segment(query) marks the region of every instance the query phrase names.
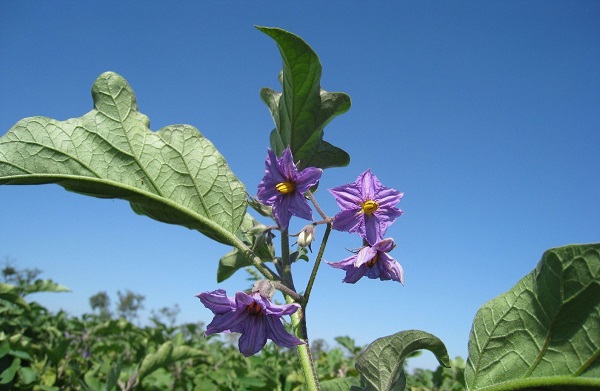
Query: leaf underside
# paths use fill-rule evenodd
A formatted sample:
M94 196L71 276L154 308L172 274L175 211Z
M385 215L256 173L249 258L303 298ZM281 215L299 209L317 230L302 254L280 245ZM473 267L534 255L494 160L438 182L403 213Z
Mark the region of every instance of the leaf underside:
M276 41L283 60L283 71L281 76L282 92L278 92L268 88L263 88L260 94L261 98L268 106L276 126L271 134L270 141L271 147L279 157L288 145L299 168L312 167L324 168L345 166L349 164L350 158L346 152L323 140L325 126L335 117L348 111L351 105L350 97L345 93L323 91L320 86L322 68L318 57L311 47L299 37L280 28L256 27L261 31L268 35Z
M371 343L357 359L356 366L366 384L365 391L388 391L403 390L406 382L403 366L405 359L412 353L418 350L426 349L433 352L441 366L450 367L450 361L447 351L442 341L433 335L423 331L415 330L407 330L385 337L380 338Z
M478 312L474 320L469 342L469 356L465 376L469 390L557 389L600 389L600 244L574 245L547 250L536 268L507 292L485 304Z
M218 241L228 243L240 225L246 209L244 185L237 179L215 147L194 127L187 125L171 125L154 132L149 130L149 119L138 111L135 95L125 79L113 72L106 72L98 77L91 90L95 108L81 117L60 121L44 117L32 117L21 120L0 139L0 184L24 184L29 185L55 183L70 191L102 198L119 198L129 201L134 211L162 222L179 225L197 230Z

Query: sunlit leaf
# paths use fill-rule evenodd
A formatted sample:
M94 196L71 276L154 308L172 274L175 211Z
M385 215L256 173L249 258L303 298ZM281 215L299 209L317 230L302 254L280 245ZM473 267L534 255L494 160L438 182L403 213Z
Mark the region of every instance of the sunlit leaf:
M301 169L309 166L322 168L347 166L350 159L347 153L323 140L325 126L335 117L349 110L351 103L349 95L337 92L327 92L321 89L320 82L322 68L318 57L311 47L299 37L280 28L256 27L261 31L273 38L276 42L283 60L283 70L281 78L282 92L277 92L269 88L262 88L260 96L269 108L276 126L270 137L271 147L279 157L286 146L290 146L294 159L298 162Z
M544 253L537 267L510 290L482 306L475 317L469 341L469 356L465 373L466 384L470 390L509 390L542 388L546 390L600 389L600 244L566 246L549 250Z
M180 225L197 230L214 239L228 244L239 226L246 210L245 190L216 149L197 129L188 125L171 125L154 132L150 130L148 118L139 112L133 91L125 79L115 73L107 72L98 77L92 88L94 109L81 117L62 121L41 117L32 117L21 120L0 139L0 184L39 184L56 183L71 191L102 198L121 198L129 201L134 211L163 222Z

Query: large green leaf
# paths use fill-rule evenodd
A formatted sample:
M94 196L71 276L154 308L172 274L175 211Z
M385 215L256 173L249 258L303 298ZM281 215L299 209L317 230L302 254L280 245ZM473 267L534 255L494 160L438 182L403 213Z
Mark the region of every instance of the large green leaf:
M600 389L600 244L566 246L546 251L536 268L516 284L512 289L487 303L479 310L474 320L469 342L469 357L465 373L466 383L470 390L528 390L542 388L546 390L556 389L565 390Z
M449 367L450 362L447 351L442 341L433 335L419 330L407 330L385 337L380 338L371 343L357 359L356 366L366 384L365 391L403 391L406 381L403 367L405 359L412 353L418 350L425 349L433 352L441 366Z
M271 134L271 147L279 156L285 147L290 146L294 159L298 161L301 169L309 166L322 168L346 166L350 159L347 153L323 140L324 128L334 117L349 110L351 103L349 95L337 92L327 92L321 89L320 84L322 69L318 56L300 37L279 28L256 27L276 41L283 60L283 70L281 78L282 92L280 93L268 88L262 88L260 95L271 111L276 127Z
M246 209L245 190L216 149L197 129L188 125L171 125L154 132L149 129L149 119L139 112L133 90L123 77L108 71L98 77L92 88L94 109L81 117L62 121L41 117L33 117L20 120L0 141L0 184L37 184L56 183L71 191L103 198L121 198L129 201L136 212L166 223L176 224L197 230L216 240L226 243L240 225Z

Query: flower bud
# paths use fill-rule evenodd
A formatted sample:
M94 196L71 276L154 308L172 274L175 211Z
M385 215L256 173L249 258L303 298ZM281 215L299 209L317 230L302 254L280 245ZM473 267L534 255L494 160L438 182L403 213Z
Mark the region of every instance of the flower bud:
M297 242L299 247L303 247L301 248L308 247L312 252L311 245L311 244L314 239L316 228L314 225L310 224L306 226L305 226L300 233L299 233Z

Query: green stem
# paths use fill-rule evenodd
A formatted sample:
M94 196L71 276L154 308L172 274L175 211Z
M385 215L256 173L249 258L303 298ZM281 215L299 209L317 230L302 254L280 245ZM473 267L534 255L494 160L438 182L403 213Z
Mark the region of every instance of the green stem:
M266 265L263 262L257 255L256 256L250 247L249 247L242 241L234 235L228 235L228 239L233 246L244 254L244 255L261 274L268 280L281 282L281 278L275 273Z
M296 347L303 374L305 379L305 389L309 391L320 391L319 381L312 357L307 333L306 322L303 306L291 316L293 329L298 337L307 343ZM294 302L292 298L288 296L285 296L288 303Z
M295 291L291 268L291 264L289 246L289 239L288 228L286 228L281 230L281 250L282 272L282 277L284 282L291 290Z
M320 248L315 261L307 286L305 290L304 297L304 308L308 303L309 298L316 276L317 272L321 262L328 239L330 233L332 228L332 223L327 223L326 231L325 231Z

